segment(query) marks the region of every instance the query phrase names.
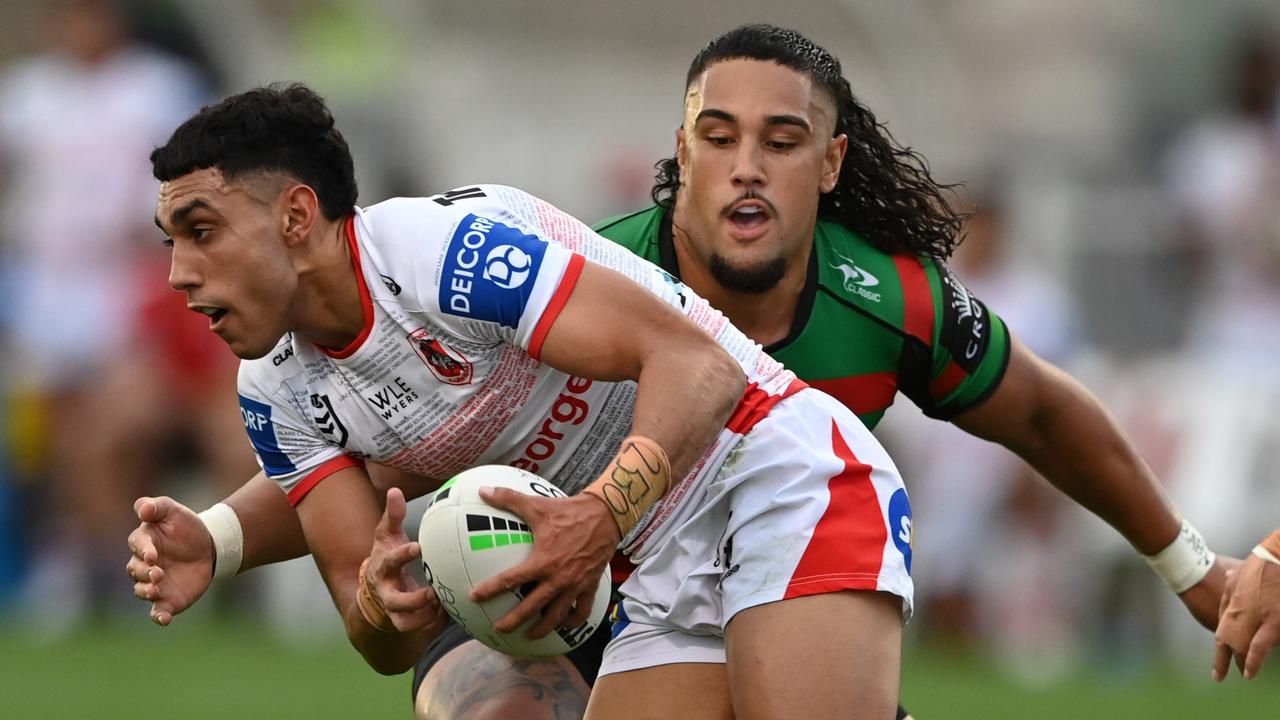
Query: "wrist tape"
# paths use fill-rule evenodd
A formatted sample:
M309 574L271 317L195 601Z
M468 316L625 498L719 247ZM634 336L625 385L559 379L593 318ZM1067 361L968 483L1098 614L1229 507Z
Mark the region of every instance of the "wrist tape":
M243 561L244 541L243 529L236 513L230 506L224 503L218 503L197 515L212 536L214 551L213 579L233 577L239 570Z
M1280 564L1280 529L1278 529L1252 549L1252 554L1262 559L1273 563Z
M1212 568L1216 559L1214 553L1209 550L1202 536L1191 524L1184 519L1179 534L1170 544L1158 553L1144 558L1170 589L1179 594L1196 585Z
M668 490L670 483L670 464L666 452L654 441L641 436L630 436L623 441L619 453L610 464L603 475L581 491L596 496L608 507L624 539L645 514Z
M357 606L365 620L377 630L388 633L395 633L399 631L389 617L384 606L379 598L370 590L366 574L370 558L366 558L362 563L359 569L358 580L358 589L356 597Z

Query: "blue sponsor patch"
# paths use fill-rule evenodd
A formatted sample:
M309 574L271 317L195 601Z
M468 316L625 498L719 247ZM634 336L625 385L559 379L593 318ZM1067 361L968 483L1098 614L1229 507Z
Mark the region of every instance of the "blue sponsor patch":
M546 241L507 225L470 214L462 220L447 247L439 293L439 305L444 312L461 317L494 322L513 329L517 328L534 285L547 245Z
M239 398L245 427L251 441L263 464L267 476L280 476L295 472L297 468L285 453L280 450L272 421L272 407L241 395Z
M900 488L891 497L888 505L889 531L895 545L903 555L907 572L911 573L913 532L912 523L912 513L906 490Z

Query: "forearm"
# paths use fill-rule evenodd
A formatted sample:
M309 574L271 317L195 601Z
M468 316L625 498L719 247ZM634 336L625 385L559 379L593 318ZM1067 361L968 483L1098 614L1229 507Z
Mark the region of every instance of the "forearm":
M1031 416L1026 436L1008 445L1057 488L1115 528L1143 555L1153 555L1167 546L1179 534L1180 518L1154 474L1121 431L1114 420L1093 395L1059 370L1051 368L1062 377L1053 390L1057 395Z
M240 572L251 568L301 557L310 553L298 516L284 492L261 471L223 501L235 511L244 535L244 548Z
M741 367L717 345L712 344L691 352L658 351L651 354L641 370L631 433L654 441L665 450L670 461L672 479L680 478L687 474L720 432L745 391L746 381Z
M387 631L374 627L364 616L357 604L356 595L358 583L353 573L349 581L342 581L342 591L334 591L331 584L331 593L342 617L347 636L352 645L375 671L384 675L394 675L402 673L413 667L433 635L424 630L404 633Z

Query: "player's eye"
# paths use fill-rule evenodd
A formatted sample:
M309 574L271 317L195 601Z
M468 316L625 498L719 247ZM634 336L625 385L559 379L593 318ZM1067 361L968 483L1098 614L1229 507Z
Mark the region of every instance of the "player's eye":
M785 152L790 150L795 147L798 143L789 141L774 140L766 142L766 146L771 149Z
M166 236L163 241L163 245L170 248L174 247L174 242L172 237Z
M715 146L728 146L733 142L732 138L724 136L710 136L706 139Z

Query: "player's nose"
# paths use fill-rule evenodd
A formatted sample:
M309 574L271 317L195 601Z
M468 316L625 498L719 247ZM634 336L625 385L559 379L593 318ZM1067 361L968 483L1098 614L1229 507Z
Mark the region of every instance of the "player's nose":
M171 256L171 264L169 276L169 284L175 291L186 292L200 285L202 279L197 271L194 259L184 250L176 243Z

